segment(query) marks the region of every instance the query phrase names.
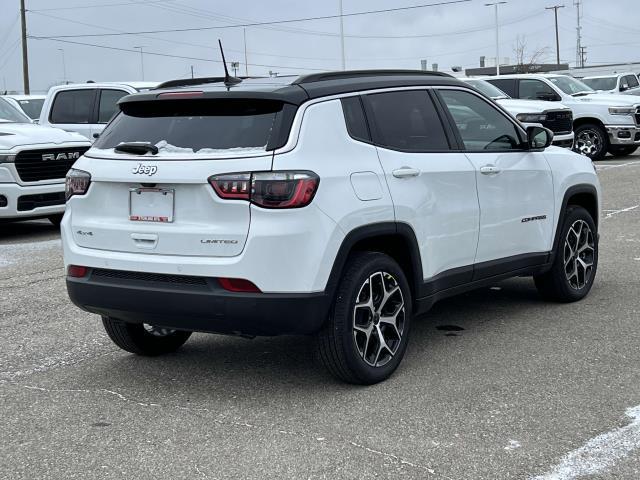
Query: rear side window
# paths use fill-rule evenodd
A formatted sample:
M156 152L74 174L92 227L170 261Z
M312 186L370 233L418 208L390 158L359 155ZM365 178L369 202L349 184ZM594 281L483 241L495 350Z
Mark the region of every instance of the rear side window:
M409 152L424 152L449 150L449 145L439 116L431 99L426 90L410 90L367 95L364 97L375 126L373 133L375 143L380 146L392 149Z
M125 103L121 105L122 110L107 127L94 144L96 148L109 149L126 142L147 142L158 147L161 154L212 154L233 151L265 151L268 143L275 130L276 118L283 108L283 102L269 100L227 99L194 99L192 100L163 100Z
M27 100L20 100L19 103L24 112L32 119L36 119L40 117L40 114L44 103L44 99L31 99Z
M486 80L504 92L508 95L514 98L517 98L516 83L516 79L490 79Z
M628 75L626 77L629 88L635 88L639 86L639 83L637 77L634 75Z
M84 89L80 90L74 90L62 91L56 94L50 116L50 122L56 124L86 124L90 123L90 119L93 111L95 94L95 90L91 89Z
M538 100L554 100L557 96L556 92L548 85L540 80L530 79L522 79L519 83L519 93L518 97L521 99Z
M98 123L106 123L118 112L117 104L118 100L127 94L127 92L121 90L103 89L100 94L99 106Z
M348 132L353 139L365 142L371 142L369 131L360 97L349 97L342 99L342 103L343 111Z

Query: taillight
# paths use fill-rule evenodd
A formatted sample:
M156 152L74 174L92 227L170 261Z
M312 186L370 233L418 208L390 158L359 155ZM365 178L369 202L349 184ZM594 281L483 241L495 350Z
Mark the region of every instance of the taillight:
M308 171L277 171L275 172L260 172L216 175L209 178L210 183L218 195L224 199L235 199L248 200L259 207L276 209L301 208L311 203L318 187L320 179L315 173Z
M70 169L66 175L65 186L65 196L67 200L74 195L84 195L87 191L91 182L91 175L87 172L75 169Z
M231 292L252 293L259 293L261 292L257 286L248 280L244 279L228 278L218 278L218 281L221 287L226 290Z
M242 173L240 174L229 174L213 176L208 179L210 183L218 195L219 196L224 199L237 199L250 200L251 182L251 173Z
M86 276L88 272L88 268L84 266L70 265L69 266L67 272L69 277L78 278L82 278Z

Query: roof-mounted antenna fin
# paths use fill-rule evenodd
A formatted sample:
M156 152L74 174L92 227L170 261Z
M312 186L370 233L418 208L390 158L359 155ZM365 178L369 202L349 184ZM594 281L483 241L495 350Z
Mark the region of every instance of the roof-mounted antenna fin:
M242 81L241 79L236 77L230 76L227 66L222 44L220 39L218 39L219 46L222 58L223 66L224 66L225 76L224 83L226 87L230 87L237 84L241 83Z

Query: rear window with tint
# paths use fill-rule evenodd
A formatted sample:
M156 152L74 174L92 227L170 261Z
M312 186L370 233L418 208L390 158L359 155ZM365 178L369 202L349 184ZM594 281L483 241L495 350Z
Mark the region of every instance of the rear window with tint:
M121 111L107 127L94 144L96 148L109 149L126 142L147 142L158 147L161 154L189 154L193 153L210 154L238 151L264 151L274 132L277 114L283 110L283 103L271 100L219 99L196 99L192 100L166 100L124 103Z
M82 89L80 90L74 90L62 91L56 94L50 116L50 122L54 124L89 124L94 106L95 90L91 89Z

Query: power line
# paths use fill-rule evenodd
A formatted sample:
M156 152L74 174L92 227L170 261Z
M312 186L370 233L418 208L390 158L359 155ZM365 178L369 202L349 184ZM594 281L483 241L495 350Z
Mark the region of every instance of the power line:
M117 47L67 40L52 38L42 38L30 36L28 38L39 40L46 40L70 44L94 47L97 48L134 53L139 55L139 50L135 50ZM172 58L201 61L215 63L222 63L221 60L210 59L197 57L193 57L145 51L145 55L149 55L163 57ZM276 65L270 64L269 65L263 64L251 63L248 65L269 68L278 68L298 70L327 71L327 69L322 69L306 67Z
M30 9L27 11L32 12L54 11L63 10L73 10L91 8L107 7L122 6L130 5L143 6L156 4L161 3L172 2L176 0L150 0L146 2L131 1L118 3L100 4L85 5L70 7L61 7L38 9Z
M311 17L263 22L254 22L231 25L186 28L178 29L168 29L144 31L115 33L72 35L62 35L43 37L48 39L59 38L96 37L112 36L149 34L179 32L201 31L245 27L251 27L289 23L320 20L333 19L343 17L350 17L373 14L386 13L438 6L467 3L473 0L445 0L435 3L425 4L403 7L399 7L377 10L348 13L341 15L330 15Z
M163 42L201 48L218 51L213 45L208 44L208 45L182 41L173 39L171 40L154 36L145 35L141 34L140 37ZM115 32L123 33L122 31L101 25L87 23L58 16L38 12L37 15L58 20L94 28L98 28ZM296 56L267 53L255 52L248 51L251 55L268 56L282 58L301 59L327 61L335 61L337 58L323 58L304 56ZM52 37L30 36L30 38L47 39L54 39L57 37ZM225 51L243 53L243 51L225 48Z

